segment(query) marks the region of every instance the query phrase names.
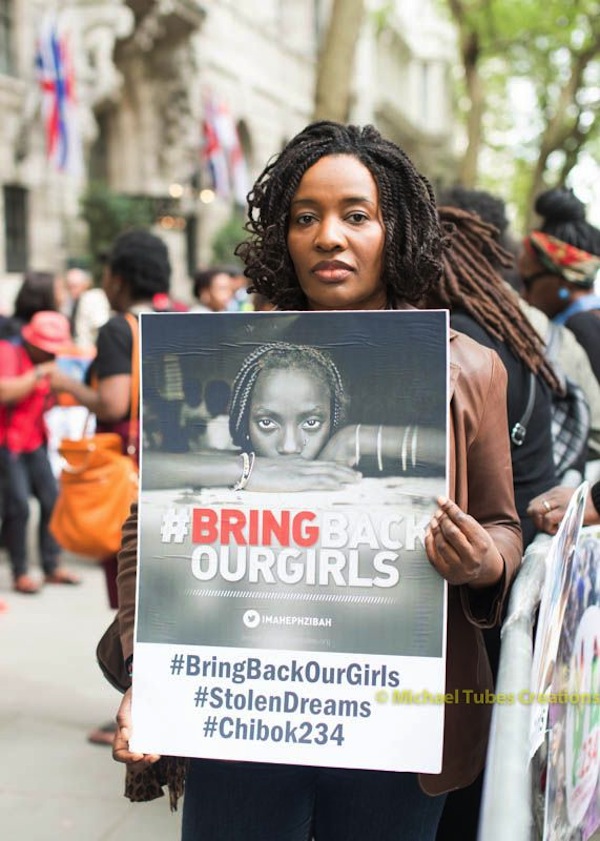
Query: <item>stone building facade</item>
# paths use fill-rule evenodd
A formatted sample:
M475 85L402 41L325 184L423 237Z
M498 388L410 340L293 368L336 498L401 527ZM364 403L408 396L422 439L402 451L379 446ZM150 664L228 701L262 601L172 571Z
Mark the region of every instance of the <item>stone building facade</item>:
M206 174L201 167L202 119L207 95L225 103L237 126L251 178L282 145L312 117L317 52L328 20L330 0L57 0L0 0L0 216L0 305L7 306L25 267L60 271L68 261L86 254L86 230L79 217L79 198L89 180L105 182L115 192L156 198L156 229L168 242L173 259L175 295L189 299L189 275L194 266L210 261L212 236L231 212L231 203L219 198L206 204ZM405 148L434 183L452 180L454 146L450 78L454 54L454 34L449 24L439 17L434 0L421 0L417 17L412 0L398 0L389 6L384 21L372 12L382 3L372 0L359 43L354 71L351 119L372 123ZM66 26L72 51L85 166L78 176L55 171L47 161L34 60L41 19L51 6Z

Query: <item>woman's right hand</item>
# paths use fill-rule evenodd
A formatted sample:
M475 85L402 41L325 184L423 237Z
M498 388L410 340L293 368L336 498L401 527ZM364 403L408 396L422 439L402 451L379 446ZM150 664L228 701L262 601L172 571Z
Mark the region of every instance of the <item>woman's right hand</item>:
M360 430L356 425L352 425L341 428L333 434L319 455L324 459L351 467L356 465L357 451L357 444L356 437L360 434ZM364 442L367 427L365 427L361 436ZM360 458L360 450L358 455Z
M362 477L360 473L346 466L332 462L316 460L308 460L294 456L284 456L277 458L268 458L257 456L245 490L260 492L285 492L338 490L346 485L358 482Z
M55 360L51 360L46 362L40 363L35 366L36 378L48 377L52 378L58 370L57 364Z
M129 751L129 741L131 729L131 697L132 691L130 686L125 693L122 700L116 717L117 727L112 750L114 760L125 763L129 765L134 765L140 770L142 770L160 759L160 755L150 754L136 753Z

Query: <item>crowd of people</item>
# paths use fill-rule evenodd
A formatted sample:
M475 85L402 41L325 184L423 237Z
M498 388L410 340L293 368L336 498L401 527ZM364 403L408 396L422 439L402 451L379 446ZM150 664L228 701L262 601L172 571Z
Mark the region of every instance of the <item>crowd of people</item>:
M49 454L48 414L54 404L84 409L100 431L118 432L124 449L134 460L143 446L149 486L178 487L193 475L195 484L252 490L288 491L336 487L356 481L359 457L382 461L409 433L402 419L387 427L347 424L343 382L334 361L323 351L288 343L264 344L246 357L231 383L217 377L203 384L183 363L165 363L144 394L144 438L131 428L140 408L132 403L134 331L125 315L178 309L218 313L255 310L310 311L445 309L450 310L450 361L455 374L449 407L450 439L448 497L439 498L424 539L428 560L449 585L446 689L491 689L497 669L504 604L526 548L540 531L555 534L573 489L561 485L568 471L557 455L556 406L570 380L584 390L589 416L567 466L583 476L600 452L600 300L593 287L600 270L600 231L585 220L585 208L569 189L552 189L538 198L535 209L543 221L520 242L509 233L502 201L481 191L451 190L438 196L405 153L371 126L361 128L325 121L308 125L262 170L249 196L247 238L236 251L244 266L216 266L196 272L186 307L170 304L170 258L163 240L146 230L122 232L106 257L101 289L82 268L71 268L62 276L28 271L11 314L0 323L0 438L2 541L10 562L14 592L33 596L42 588L30 574L26 535L31 494L40 501L39 552L44 584L78 584L78 577L61 563L61 550L47 527L58 489ZM126 690L115 722L99 727L92 741L113 745L114 758L127 764L130 792L142 775L169 786L174 801L184 792L182 841L197 839L416 839L475 838L490 709L459 704L446 710L442 772L434 775L160 757L130 752L131 689ZM121 553L99 560L105 570L109 605L119 614L123 660L132 667L138 530L136 506L124 527ZM419 439L425 461L442 457L446 442L432 433ZM600 483L592 487L585 514L588 523L600 522ZM77 347L86 361L77 375L60 360L75 357ZM312 406L310 414L295 410L301 400ZM170 452L169 459L153 459L153 450Z

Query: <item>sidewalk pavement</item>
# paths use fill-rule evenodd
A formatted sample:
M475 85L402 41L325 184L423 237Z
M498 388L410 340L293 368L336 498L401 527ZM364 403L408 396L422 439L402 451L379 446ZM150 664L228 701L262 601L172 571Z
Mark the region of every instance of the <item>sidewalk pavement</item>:
M114 717L121 697L104 679L95 660L95 645L114 615L108 606L103 573L101 567L67 555L64 563L83 577L81 586L46 586L40 594L28 596L12 593L7 555L0 551L0 599L8 603L8 612L0 614L0 835L4 841L19 839L26 841L86 841L177 841L180 836L181 804L177 813L170 814L167 797L145 804L132 804L123 797L124 766L112 761L110 747L88 744L87 735L92 728ZM40 571L34 560L30 572L36 576Z

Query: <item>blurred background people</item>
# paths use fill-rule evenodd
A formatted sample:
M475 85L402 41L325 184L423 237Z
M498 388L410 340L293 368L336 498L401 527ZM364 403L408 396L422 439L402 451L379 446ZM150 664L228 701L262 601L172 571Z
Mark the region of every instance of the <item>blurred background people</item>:
M230 274L220 266L197 271L193 281L193 296L199 301L190 308L190 312L226 312L233 297L233 286Z
M231 393L231 389L228 383L223 380L211 380L206 385L204 392L204 400L208 416L205 432L203 438L203 448L210 450L237 450L230 436L229 421L229 408Z
M233 312L244 311L253 311L253 307L252 296L248 294L247 287L250 281L244 274L242 266L230 264L223 267L230 276L232 289L232 297L228 306L228 310Z
M42 311L58 311L62 309L65 299L65 288L62 279L49 272L43 271L28 271L24 273L23 280L15 298L12 315L0 317L0 339L18 337L23 326L29 322L35 313Z
M102 285L114 314L98 331L97 354L90 368L88 381L84 383L70 377L56 367L52 370L50 381L53 389L71 394L78 402L96 415L98 432L115 432L120 435L123 449L138 463L137 422L134 442L130 442L130 426L133 334L124 313L155 312L152 299L158 294L169 295L171 268L167 247L160 238L145 230L130 230L118 236L106 261ZM115 555L102 559L110 608L116 609L118 605L116 582L117 559ZM101 744L112 744L116 724L112 721L95 729L89 736L90 741Z
M95 348L99 328L110 318L110 305L103 289L93 287L91 274L83 269L75 267L67 270L64 276L67 295L64 310L70 321L73 339L76 345L83 348Z
M587 461L600 458L600 385L594 375L587 353L570 330L550 320L544 312L526 301L523 296L524 289L515 263L522 247L511 232L504 199L485 191L457 186L441 192L439 205L458 207L473 213L497 229L495 236L499 244L515 258L515 262L495 263L493 256L485 252L486 246L482 243L486 256L506 281L506 289L511 291L530 323L544 342L546 356L561 379L575 383L583 392L589 408L590 416Z
M45 584L77 584L78 578L60 565L60 548L47 528L57 496L57 486L47 454L47 432L44 415L53 399L49 380L56 367L55 357L70 341L69 323L65 316L55 311L39 311L20 330L20 340L0 340L0 454L2 493L4 507L2 533L11 564L14 591L25 594L37 594L41 585L29 575L27 530L30 514L30 495L38 500L40 509L38 535L40 558Z
M64 305L65 293L65 287L62 279L50 272L29 270L25 272L13 304L12 312L0 318L0 339L7 339L21 344L21 329L29 323L35 314L41 311L57 311ZM53 428L48 416L54 411L51 407L45 416L46 451L51 463L53 462L54 443ZM55 402L48 400L45 405L50 406ZM0 499L0 512L4 505Z
M600 230L586 221L585 207L570 190L559 188L544 192L536 199L535 210L542 219L542 225L525 237L518 264L526 301L543 311L556 324L564 325L573 332L587 353L596 378L600 382L600 296L594 292L594 283L600 271Z

